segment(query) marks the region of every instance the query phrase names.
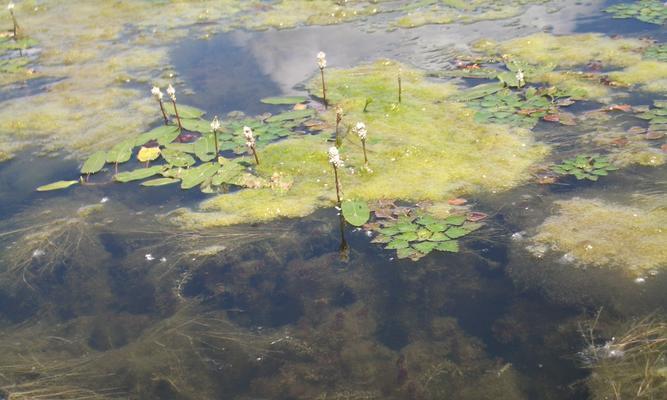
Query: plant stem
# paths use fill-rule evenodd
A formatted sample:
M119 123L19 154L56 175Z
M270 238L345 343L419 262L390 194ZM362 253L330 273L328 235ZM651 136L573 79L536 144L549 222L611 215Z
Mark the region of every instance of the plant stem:
M336 190L337 200L338 205L342 204L341 203L340 190L339 178L338 177L337 168L334 164L333 169L334 169L335 181Z
M13 38L14 40L18 40L18 36L19 26L18 24L14 13L13 10L10 10L11 18L12 16L13 26Z
M172 100L173 105L176 116L178 122L179 130L181 130L183 129L181 123L180 117L177 108L176 101Z
M402 84L401 73L399 69L398 80L398 102L400 105L402 98Z
M259 165L260 164L256 150L254 146L251 148L257 165Z
M366 165L368 164L368 160L366 151L365 140L362 140L362 145L364 156L365 163Z
M160 106L161 111L163 116L165 125L168 125L168 119L165 111L164 108L162 100L159 99L158 101Z
M214 135L215 149L216 153L216 157L218 156L219 152L219 148L218 139L217 130L215 130L213 131Z
M328 107L326 95L326 87L324 75L324 68L320 68L321 72L322 88L323 96L323 100L325 108L326 110Z

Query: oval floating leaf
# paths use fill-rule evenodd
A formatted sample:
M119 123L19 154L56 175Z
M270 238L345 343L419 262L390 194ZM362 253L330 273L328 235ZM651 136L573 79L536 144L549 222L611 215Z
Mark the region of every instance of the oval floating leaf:
M162 186L171 184L179 182L181 180L174 178L158 178L150 180L141 183L141 186L151 187Z
M314 110L310 109L305 110L291 111L282 113L269 117L266 121L270 123L283 121L290 120L296 120L308 118L314 115Z
M215 148L215 142L214 138L212 134L209 135L207 134L198 139L194 144L194 150L196 155L201 161L206 162L212 160L216 157Z
M179 115L181 119L196 119L201 117L206 112L202 110L195 107L184 105L178 104L177 107ZM169 115L175 116L173 104L165 105L165 109Z
M64 189L76 184L80 182L77 180L72 180L66 181L62 180L38 187L36 190L40 192L41 192Z
M124 183L127 182L144 179L155 175L159 173L163 170L163 166L154 166L147 168L141 168L130 171L122 172L114 176L115 181Z
M307 98L302 96L288 96L286 97L272 97L264 98L260 100L262 103L276 105L284 105L302 103L308 100Z
M123 163L129 161L132 155L132 150L134 146L134 140L127 140L122 142L115 145L106 155L106 162L110 163L117 164Z
M162 155L166 162L175 167L187 167L191 166L195 164L195 159L188 154L177 150L167 148L162 151Z
M153 129L140 135L136 138L134 142L135 146L140 146L154 140L158 141L159 144L164 145L170 143L178 137L180 133L178 126L168 125L164 125Z
M207 163L196 167L188 169L181 174L182 181L181 186L182 189L189 189L200 184L206 180L216 174L216 173L220 167L220 165L216 163Z
M99 172L104 166L106 162L106 151L97 151L90 156L84 163L81 169L81 174L93 174Z
M355 200L353 201L344 201L341 206L343 216L347 222L354 226L360 226L367 222L370 216L370 210L366 202L362 201Z
M454 240L449 240L451 241L447 241L439 243L438 243L434 250L437 250L447 252L455 252L453 253L459 252L459 246L458 242Z
M141 147L137 155L137 160L144 163L147 162L152 161L156 159L160 156L161 152L160 147Z

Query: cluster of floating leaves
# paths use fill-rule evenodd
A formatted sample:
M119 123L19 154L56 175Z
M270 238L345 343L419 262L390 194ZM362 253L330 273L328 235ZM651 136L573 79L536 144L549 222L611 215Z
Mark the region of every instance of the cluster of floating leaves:
M540 67L534 66L521 61L507 59L504 64L506 70L498 70L486 67L481 67L476 63L469 65L464 65L460 71L469 71L473 74L467 73L459 74L459 76L470 78L480 78L497 79L499 82L481 84L457 94L453 99L463 102L476 111L475 120L481 123L492 123L505 124L533 128L540 119L567 125L574 125L574 117L570 114L561 112L559 108L575 104L571 97L579 94L573 91L563 91L555 87L537 88L533 86L525 87L525 79L552 70L553 66L548 65ZM452 74L437 74L444 77Z
M654 107L640 112L636 116L649 122L648 129L638 128L634 128L636 133L644 134L645 138L653 140L664 138L667 132L667 101L661 100L656 100L654 103Z
M459 252L459 239L482 227L481 221L487 217L485 213L476 212L453 214L445 218L437 218L420 209L398 206L393 201L383 200L373 203L371 207L364 201L358 200L347 200L341 203L342 216L350 225L361 226L367 231L377 233L371 242L384 245L386 250L396 250L398 259L408 258L416 261L434 251L450 252L454 253ZM372 222L368 222L373 213L375 218Z
M559 94L555 94L552 98L547 97L547 92L531 87L524 91L518 92L505 88L495 93L467 102L468 106L476 110L475 121L482 123L494 123L514 125L530 128L534 127L540 119L552 120L558 116L557 121L563 124L574 124L573 117L566 118L569 114L561 113L558 107L574 104L568 97L563 97Z
M205 111L181 104L178 108L183 131L175 125L164 125L117 144L108 151L101 150L94 153L86 160L80 170L81 174L88 176L102 171L107 164L113 164L116 171L113 179L117 182L125 183L160 176L142 183L143 186L161 186L180 182L181 189L190 189L200 184L203 192L211 192L212 188L227 185L251 187L261 187L265 182L259 177L248 172L249 164L238 158L223 158L220 154L232 157L246 152L242 127L247 126L253 129L258 148L296 133L295 129L313 117L315 111L304 107L274 115L268 114L253 118L240 114L233 114L221 124L217 138L218 142L216 151L215 136L211 129L211 122L203 118ZM78 183L82 180L60 181L39 187L37 191L46 191L66 188ZM145 167L118 173L118 166L131 160L136 150L136 161L146 164ZM264 99L267 104L299 104L307 99L300 97ZM161 158L164 164L148 166Z
M663 44L657 44L647 48L642 56L647 59L651 59L663 62L667 62L667 45Z
M662 1L654 0L642 0L632 3L624 3L615 5L608 8L604 11L613 14L613 18L623 19L630 18L635 18L641 21L654 24L663 25L667 19L667 8Z
M0 36L0 73L5 74L15 74L24 72L31 61L24 53L31 48L35 47L37 43L34 39L26 38L18 39L16 40L9 36Z
M577 180L581 180L585 179L593 181L597 181L600 176L606 176L611 171L619 169L613 165L607 157L596 154L589 155L581 154L573 158L564 161L560 164L553 166L552 170L557 173L563 175L573 175Z
M425 214L415 215L402 215L394 220L387 219L382 221L376 229L377 235L373 238L372 243L381 243L385 245L384 249L396 250L398 259L408 258L415 261L434 251L459 252L459 239L480 228L482 224L469 221L465 215L453 215L441 220Z

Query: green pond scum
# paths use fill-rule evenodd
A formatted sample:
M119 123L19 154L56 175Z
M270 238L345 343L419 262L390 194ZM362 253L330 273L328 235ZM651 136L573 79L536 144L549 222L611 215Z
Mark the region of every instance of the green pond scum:
M0 400L167 399L375 400L508 399L606 400L667 398L667 40L667 6L660 1L492 0L124 0L14 0L0 6Z

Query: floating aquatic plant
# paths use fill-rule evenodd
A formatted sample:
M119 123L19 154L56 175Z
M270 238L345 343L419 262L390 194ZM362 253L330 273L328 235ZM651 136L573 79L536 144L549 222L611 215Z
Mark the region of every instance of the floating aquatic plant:
M326 93L326 86L324 74L324 70L327 65L326 54L321 51L317 55L317 63L321 73L321 82L323 101L326 110L327 106L328 108Z
M653 0L640 0L633 3L623 3L614 5L604 10L607 12L613 14L613 18L623 19L634 18L644 22L661 25L667 21L667 9L663 1Z
M663 138L667 132L667 101L661 100L655 100L653 104L653 108L643 110L636 114L636 117L648 121L649 123L648 129L644 130L643 134L647 139L654 140Z
M596 154L589 155L581 154L574 158L566 160L559 164L552 167L552 170L557 173L563 175L573 175L579 180L587 179L593 181L597 181L599 177L608 175L608 172L617 170L618 168L613 165L607 157Z
M643 55L645 59L650 59L657 60L663 62L667 62L667 44L657 44L649 47L645 50Z
M484 123L495 123L515 125L531 128L541 119L556 121L562 124L574 124L574 119L569 114L561 113L559 107L573 104L569 93L559 91L555 88L536 89L531 87L521 93L493 84L485 84L468 90L455 98L464 100L468 106L476 110L475 120Z
M347 222L354 226L361 226L365 224L370 217L370 210L367 203L365 201L355 200L345 200L341 205L341 209L342 215Z
M372 227L377 234L371 242L385 244L385 249L396 250L398 258L409 258L414 262L435 250L446 252L459 252L459 239L482 227L481 223L470 222L465 215L452 215L443 219L435 218L426 214L411 215L411 212L394 219L383 219L379 225Z

